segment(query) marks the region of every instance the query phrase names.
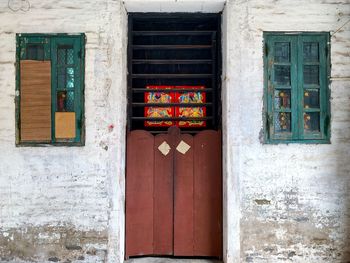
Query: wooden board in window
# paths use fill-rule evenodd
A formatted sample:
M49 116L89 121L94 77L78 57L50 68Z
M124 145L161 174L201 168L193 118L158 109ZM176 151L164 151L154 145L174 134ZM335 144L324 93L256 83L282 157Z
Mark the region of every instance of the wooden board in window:
M51 142L51 62L49 61L21 60L20 63L20 134L22 142Z
M76 137L76 117L75 112L56 112L55 115L55 138L58 139L72 139Z

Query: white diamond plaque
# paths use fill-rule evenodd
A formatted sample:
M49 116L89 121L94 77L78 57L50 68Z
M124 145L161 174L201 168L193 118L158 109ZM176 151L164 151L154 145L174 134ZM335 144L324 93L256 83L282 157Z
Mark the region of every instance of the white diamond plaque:
M176 149L179 152L183 154L187 154L186 153L191 147L191 146L187 144L187 143L182 140L178 145Z
M159 145L158 149L164 156L168 155L169 151L170 153L171 148L167 142L165 141L160 145Z

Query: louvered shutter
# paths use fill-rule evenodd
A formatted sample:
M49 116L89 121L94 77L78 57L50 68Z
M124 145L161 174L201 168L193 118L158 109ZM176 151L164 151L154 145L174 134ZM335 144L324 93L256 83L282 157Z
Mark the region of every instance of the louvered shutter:
M21 60L20 63L20 83L21 87L20 98L20 120L21 142L47 142L51 141L51 62L49 61Z

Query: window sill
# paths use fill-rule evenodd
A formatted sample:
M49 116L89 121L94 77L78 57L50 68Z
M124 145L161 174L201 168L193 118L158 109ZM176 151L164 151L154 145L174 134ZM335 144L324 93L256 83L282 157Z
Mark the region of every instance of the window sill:
M51 143L37 143L23 142L21 143L16 143L16 147L81 147L85 146L85 142L69 142Z
M272 140L268 139L264 141L263 144L267 145L288 144L331 144L331 143L330 139L316 139L298 140Z

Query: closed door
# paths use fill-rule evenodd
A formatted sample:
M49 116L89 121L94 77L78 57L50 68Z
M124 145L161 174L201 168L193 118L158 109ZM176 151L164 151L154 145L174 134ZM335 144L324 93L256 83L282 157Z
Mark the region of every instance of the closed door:
M200 256L221 258L222 254L222 193L221 148L221 133L213 130L204 130L195 135L181 134L179 129L172 126L166 134L153 135L149 132L144 130L137 130L129 132L127 138L126 206L126 258L133 256L152 255L186 256L191 257Z

